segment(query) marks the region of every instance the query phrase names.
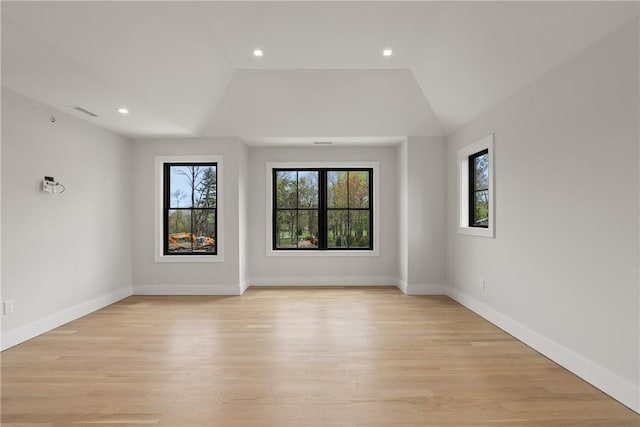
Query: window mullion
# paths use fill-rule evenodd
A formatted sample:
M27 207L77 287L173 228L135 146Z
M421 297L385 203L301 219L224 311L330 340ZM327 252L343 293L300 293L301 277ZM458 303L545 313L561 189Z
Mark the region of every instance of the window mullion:
M469 201L468 203L469 207L468 226L473 227L476 221L475 216L475 154L469 157L468 161L469 173L468 171L469 181Z
M299 238L298 240L300 210L299 201L299 177L300 171L296 171L296 202L295 207L296 207L295 211L296 217L294 234L293 239L295 239L295 246L297 250L299 247Z
M328 244L327 242L328 238L327 233L327 220L328 216L327 211L327 169L319 169L318 172L319 183L318 206L318 235L319 243L318 245L319 249L327 249Z
M346 248L348 248L351 246L350 237L351 226L350 219L350 171L346 171L347 178L346 181L347 192L346 196L347 218L347 224L346 230L347 228L346 239L347 243Z
M190 212L191 224L191 231L190 229L191 237L190 239L191 249L192 254L194 250L194 244L193 240L194 236L194 227L195 205L195 166L191 166L191 208Z
M277 207L277 170L273 168L272 173L272 233L272 249L275 250L277 249L278 240L277 227L277 214L278 210Z
M374 247L374 230L373 223L374 225L373 194L373 174L372 170L368 170L368 182L369 198L368 203L369 209L368 207L369 213L369 234L370 238L369 242L369 246L372 250Z
M164 236L163 243L163 253L168 253L169 249L168 235L169 227L169 212L170 206L169 202L170 192L170 167L168 164L164 164L164 174L163 172L164 180L164 192L163 203L164 207L163 236Z

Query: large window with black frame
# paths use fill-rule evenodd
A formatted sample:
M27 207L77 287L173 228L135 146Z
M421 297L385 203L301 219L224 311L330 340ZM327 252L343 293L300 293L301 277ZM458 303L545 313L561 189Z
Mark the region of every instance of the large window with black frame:
M164 224L164 255L217 255L217 163L164 163L164 200L163 204Z
M469 227L475 227L488 228L489 220L489 154L488 150L484 150L469 156Z
M312 169L273 169L273 179L272 246L273 250L373 250L373 193L372 182L373 168L314 168Z

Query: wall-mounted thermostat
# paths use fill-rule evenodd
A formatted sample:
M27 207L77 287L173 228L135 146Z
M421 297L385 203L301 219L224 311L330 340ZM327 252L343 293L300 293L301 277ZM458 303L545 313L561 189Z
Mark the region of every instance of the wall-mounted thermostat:
M63 193L65 190L65 186L56 181L54 177L49 176L45 176L42 182L42 188L44 192L52 193Z

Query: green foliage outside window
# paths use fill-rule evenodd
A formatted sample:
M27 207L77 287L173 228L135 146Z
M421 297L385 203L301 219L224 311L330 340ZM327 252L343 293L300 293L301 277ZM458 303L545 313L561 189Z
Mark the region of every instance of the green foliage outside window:
M372 249L370 196L371 192L370 176L372 172L368 170L336 170L319 169L315 170L276 170L274 174L275 183L274 188L274 249ZM323 235L319 234L324 229Z

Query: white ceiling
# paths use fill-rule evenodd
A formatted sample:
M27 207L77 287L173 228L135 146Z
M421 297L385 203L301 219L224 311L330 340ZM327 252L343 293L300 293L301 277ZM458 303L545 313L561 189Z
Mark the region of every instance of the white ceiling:
M135 138L213 136L239 136L255 144L323 139L393 141L404 135L447 135L639 14L636 2L185 2L2 2L2 86L124 135ZM94 119L70 109L77 105L100 115ZM392 47L394 56L383 59L381 50ZM124 117L115 110L125 105L132 113ZM252 57L253 48L264 49L263 58Z

